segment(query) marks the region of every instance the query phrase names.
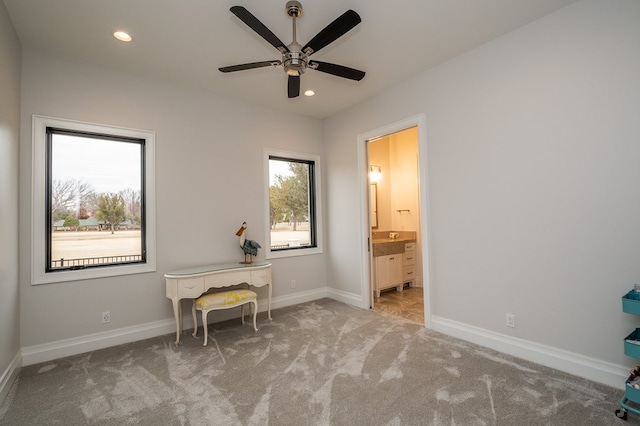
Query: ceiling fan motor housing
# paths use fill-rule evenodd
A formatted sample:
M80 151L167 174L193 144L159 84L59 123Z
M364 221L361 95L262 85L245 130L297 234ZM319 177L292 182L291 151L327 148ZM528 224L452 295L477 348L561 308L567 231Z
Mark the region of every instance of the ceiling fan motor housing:
M288 1L286 4L285 10L288 15L292 17L298 17L302 16L302 7L300 2L292 0L293 1Z

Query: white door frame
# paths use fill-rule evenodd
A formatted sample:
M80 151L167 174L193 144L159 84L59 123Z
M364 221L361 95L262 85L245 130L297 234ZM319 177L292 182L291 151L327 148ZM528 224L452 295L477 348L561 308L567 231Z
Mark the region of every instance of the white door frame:
M357 135L358 173L361 180L360 188L361 222L361 275L363 279L361 283L361 300L363 309L369 309L372 304L373 293L371 287L370 241L371 235L369 203L368 156L367 142L378 138L414 127L418 128L419 167L420 179L419 185L420 203L420 216L423 278L422 282L424 295L424 321L426 328L431 328L429 240L430 232L429 233L428 187L426 121L426 114L419 114L415 116Z

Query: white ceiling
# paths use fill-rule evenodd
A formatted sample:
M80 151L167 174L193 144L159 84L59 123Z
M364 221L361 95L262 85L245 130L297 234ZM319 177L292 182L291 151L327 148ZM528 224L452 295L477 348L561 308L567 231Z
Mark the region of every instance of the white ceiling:
M366 71L366 77L358 83L309 69L302 77L301 92L310 87L317 93L314 97L287 98L287 79L283 69L270 67L225 74L218 71L218 67L280 58L279 52L228 11L232 5L243 5L286 44L292 41L292 24L285 12L285 0L4 0L23 47L146 76L319 118L324 118L362 101L391 86L565 6L575 0L302 0L303 16L297 22L297 40L303 45L328 24L348 9L354 9L361 17L363 22L335 42L313 55L312 59L339 64ZM116 30L125 30L133 36L133 42L126 44L116 40L110 35Z

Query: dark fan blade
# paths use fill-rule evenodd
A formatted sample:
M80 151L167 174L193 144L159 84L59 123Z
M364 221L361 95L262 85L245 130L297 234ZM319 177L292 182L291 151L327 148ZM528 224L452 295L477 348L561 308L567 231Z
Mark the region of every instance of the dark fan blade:
M302 51L305 52L307 48L311 48L312 52L316 52L339 38L361 22L360 16L354 10L347 10L344 14L337 18L316 35L316 36L303 47Z
M292 75L288 76L288 98L294 98L299 96L300 88L300 77L298 76L290 76Z
M340 65L329 63L317 61L309 61L309 67L316 70L337 76L358 81L362 80L365 76L365 72L355 69Z
M232 66L222 67L218 70L225 73L231 72L251 69L264 67L271 66L276 66L280 64L280 61L275 60L273 61L265 61L257 62L242 64Z
M288 52L289 51L282 41L251 13L248 10L241 6L233 6L229 10L234 14L253 30L277 49L280 51Z

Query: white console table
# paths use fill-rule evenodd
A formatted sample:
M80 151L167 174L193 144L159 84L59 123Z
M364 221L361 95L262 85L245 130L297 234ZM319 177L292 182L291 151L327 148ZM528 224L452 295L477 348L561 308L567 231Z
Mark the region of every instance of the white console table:
M208 265L167 272L164 276L166 280L166 297L171 299L176 323L176 344L178 346L182 329L182 307L181 300L185 298L193 299L197 298L212 288L221 288L245 283L251 286L259 287L268 286L268 317L271 322L270 308L272 292L271 269L271 263L264 261L260 261L249 264L233 263Z

